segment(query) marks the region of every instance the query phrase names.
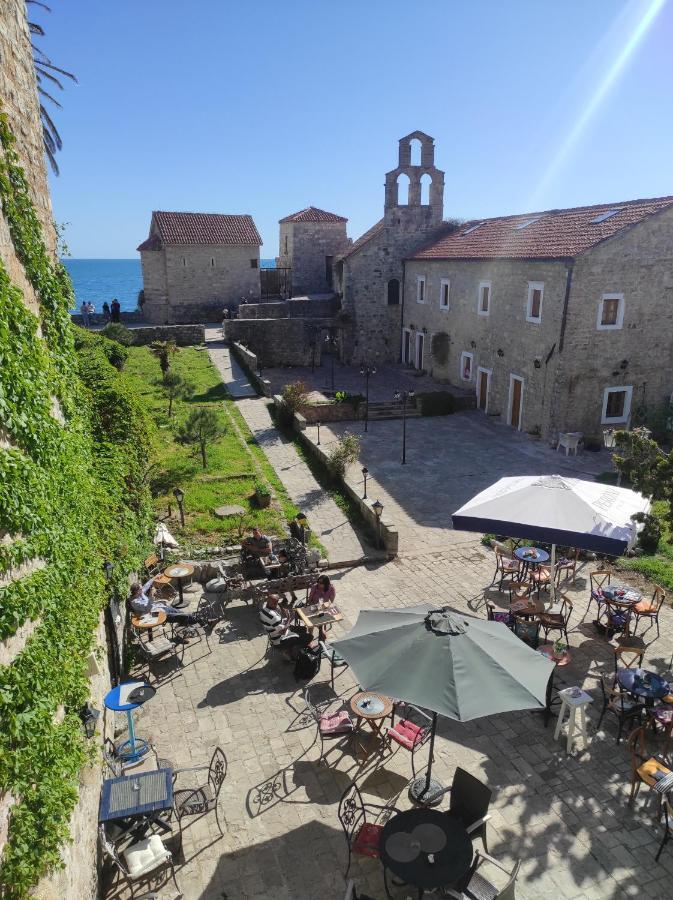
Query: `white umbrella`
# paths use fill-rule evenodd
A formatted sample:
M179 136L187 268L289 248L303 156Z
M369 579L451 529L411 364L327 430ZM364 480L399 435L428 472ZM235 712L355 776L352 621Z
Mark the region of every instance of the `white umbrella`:
M624 488L556 475L505 477L475 496L452 515L454 529L505 535L509 537L530 539L551 544L551 588L554 595L555 553L558 544L615 556L622 554L635 543L638 528L632 518L635 513L650 511L650 501L638 493Z
M168 530L166 526L162 523L159 523L156 528L155 534L153 540L154 544L175 549L178 547L178 543Z

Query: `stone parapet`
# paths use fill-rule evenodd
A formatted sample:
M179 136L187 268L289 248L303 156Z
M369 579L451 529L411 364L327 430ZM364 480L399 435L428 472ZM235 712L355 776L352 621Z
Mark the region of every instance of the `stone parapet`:
M174 341L177 346L191 346L205 344L205 327L201 325L158 325L138 327L131 330L134 345L146 345L154 341Z
M242 304L238 311L238 318L243 319L326 318L333 318L339 310L340 306L338 298L333 296L316 298L307 297L295 298L283 301L253 304Z
M255 355L263 367L288 366L309 366L315 356L315 365L320 365L321 357L321 344L319 340L314 342L306 319L239 319L223 321L223 332L226 340L243 344ZM321 320L315 319L310 324L319 324L327 328L331 326L333 320Z

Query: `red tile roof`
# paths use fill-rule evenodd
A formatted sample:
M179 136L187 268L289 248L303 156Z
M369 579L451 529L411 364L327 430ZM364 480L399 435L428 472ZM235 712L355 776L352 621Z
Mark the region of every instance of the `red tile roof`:
M519 258L551 258L574 257L654 214L673 205L673 196L638 200L500 217L467 222L431 242L412 255L412 259ZM591 221L613 210L618 211L599 222Z
M356 252L382 231L384 224L384 219L381 219L373 226L356 240L353 243L347 250L338 257L340 259L344 259Z
M287 216L279 220L279 223L325 223L333 223L348 222L347 218L323 210L312 206L307 208L293 214Z
M251 216L202 213L154 211L152 215L162 245L260 245L262 241ZM156 249L156 246L144 246L154 240L151 236L138 249Z
M136 248L139 251L156 251L162 249L162 245L161 240L157 234L154 234L149 237Z

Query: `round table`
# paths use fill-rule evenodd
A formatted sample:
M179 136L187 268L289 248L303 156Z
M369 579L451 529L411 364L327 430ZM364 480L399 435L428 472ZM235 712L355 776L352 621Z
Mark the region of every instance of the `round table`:
M514 555L519 561L523 563L523 573L524 577L530 566L535 566L548 562L550 558L549 553L541 548L531 547L519 547L514 551ZM532 554L527 556L526 554Z
M177 563L166 568L162 574L171 579L175 579L177 582L179 598L173 605L177 608L184 608L188 603L184 600L183 593L183 580L193 575L194 571L194 567L186 563Z
M626 668L619 671L618 676L619 684L632 695L643 699L646 705L652 705L655 699L661 699L669 694L671 689L667 681L656 673L637 669Z
M383 828L380 841L380 858L385 869L405 883L419 888L419 897L423 896L424 891L443 886L452 886L467 874L473 857L472 842L462 822L446 813L426 808L418 808L405 811L394 815Z
M157 610L156 612L142 615L133 615L131 618L132 625L139 630L148 630L148 641L153 641L153 628L165 624L168 615L163 611Z
M537 648L538 652L554 663L559 667L563 667L569 664L571 660L571 656L569 650L567 649L559 656L554 655L554 644L546 644L540 646Z
M119 754L126 762L132 762L141 758L150 748L148 742L136 736L133 719L133 711L155 695L157 690L145 682L139 681L132 681L123 683L109 691L104 699L105 706L112 711L126 712L129 738L119 747Z
M352 697L350 703L351 710L356 719L354 734L356 756L358 749L358 735L361 730L363 721L367 721L374 737L382 737L381 732L385 719L392 714L394 704L392 699L384 695L371 692L359 692ZM370 754L366 752L366 748L360 743L360 748L365 754L364 759L366 760Z

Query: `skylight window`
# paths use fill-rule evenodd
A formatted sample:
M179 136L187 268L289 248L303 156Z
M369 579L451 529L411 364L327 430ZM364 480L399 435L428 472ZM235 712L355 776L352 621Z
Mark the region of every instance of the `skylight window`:
M464 236L469 234L480 228L484 223L485 222L480 222L470 227L464 231L462 232L462 236Z
M540 220L541 216L537 216L539 217L534 217L523 221L517 224L515 227L516 230L522 230L535 223Z
M622 211L622 208L614 208L600 214L591 220L590 219L590 224L598 224L605 221L618 213Z

